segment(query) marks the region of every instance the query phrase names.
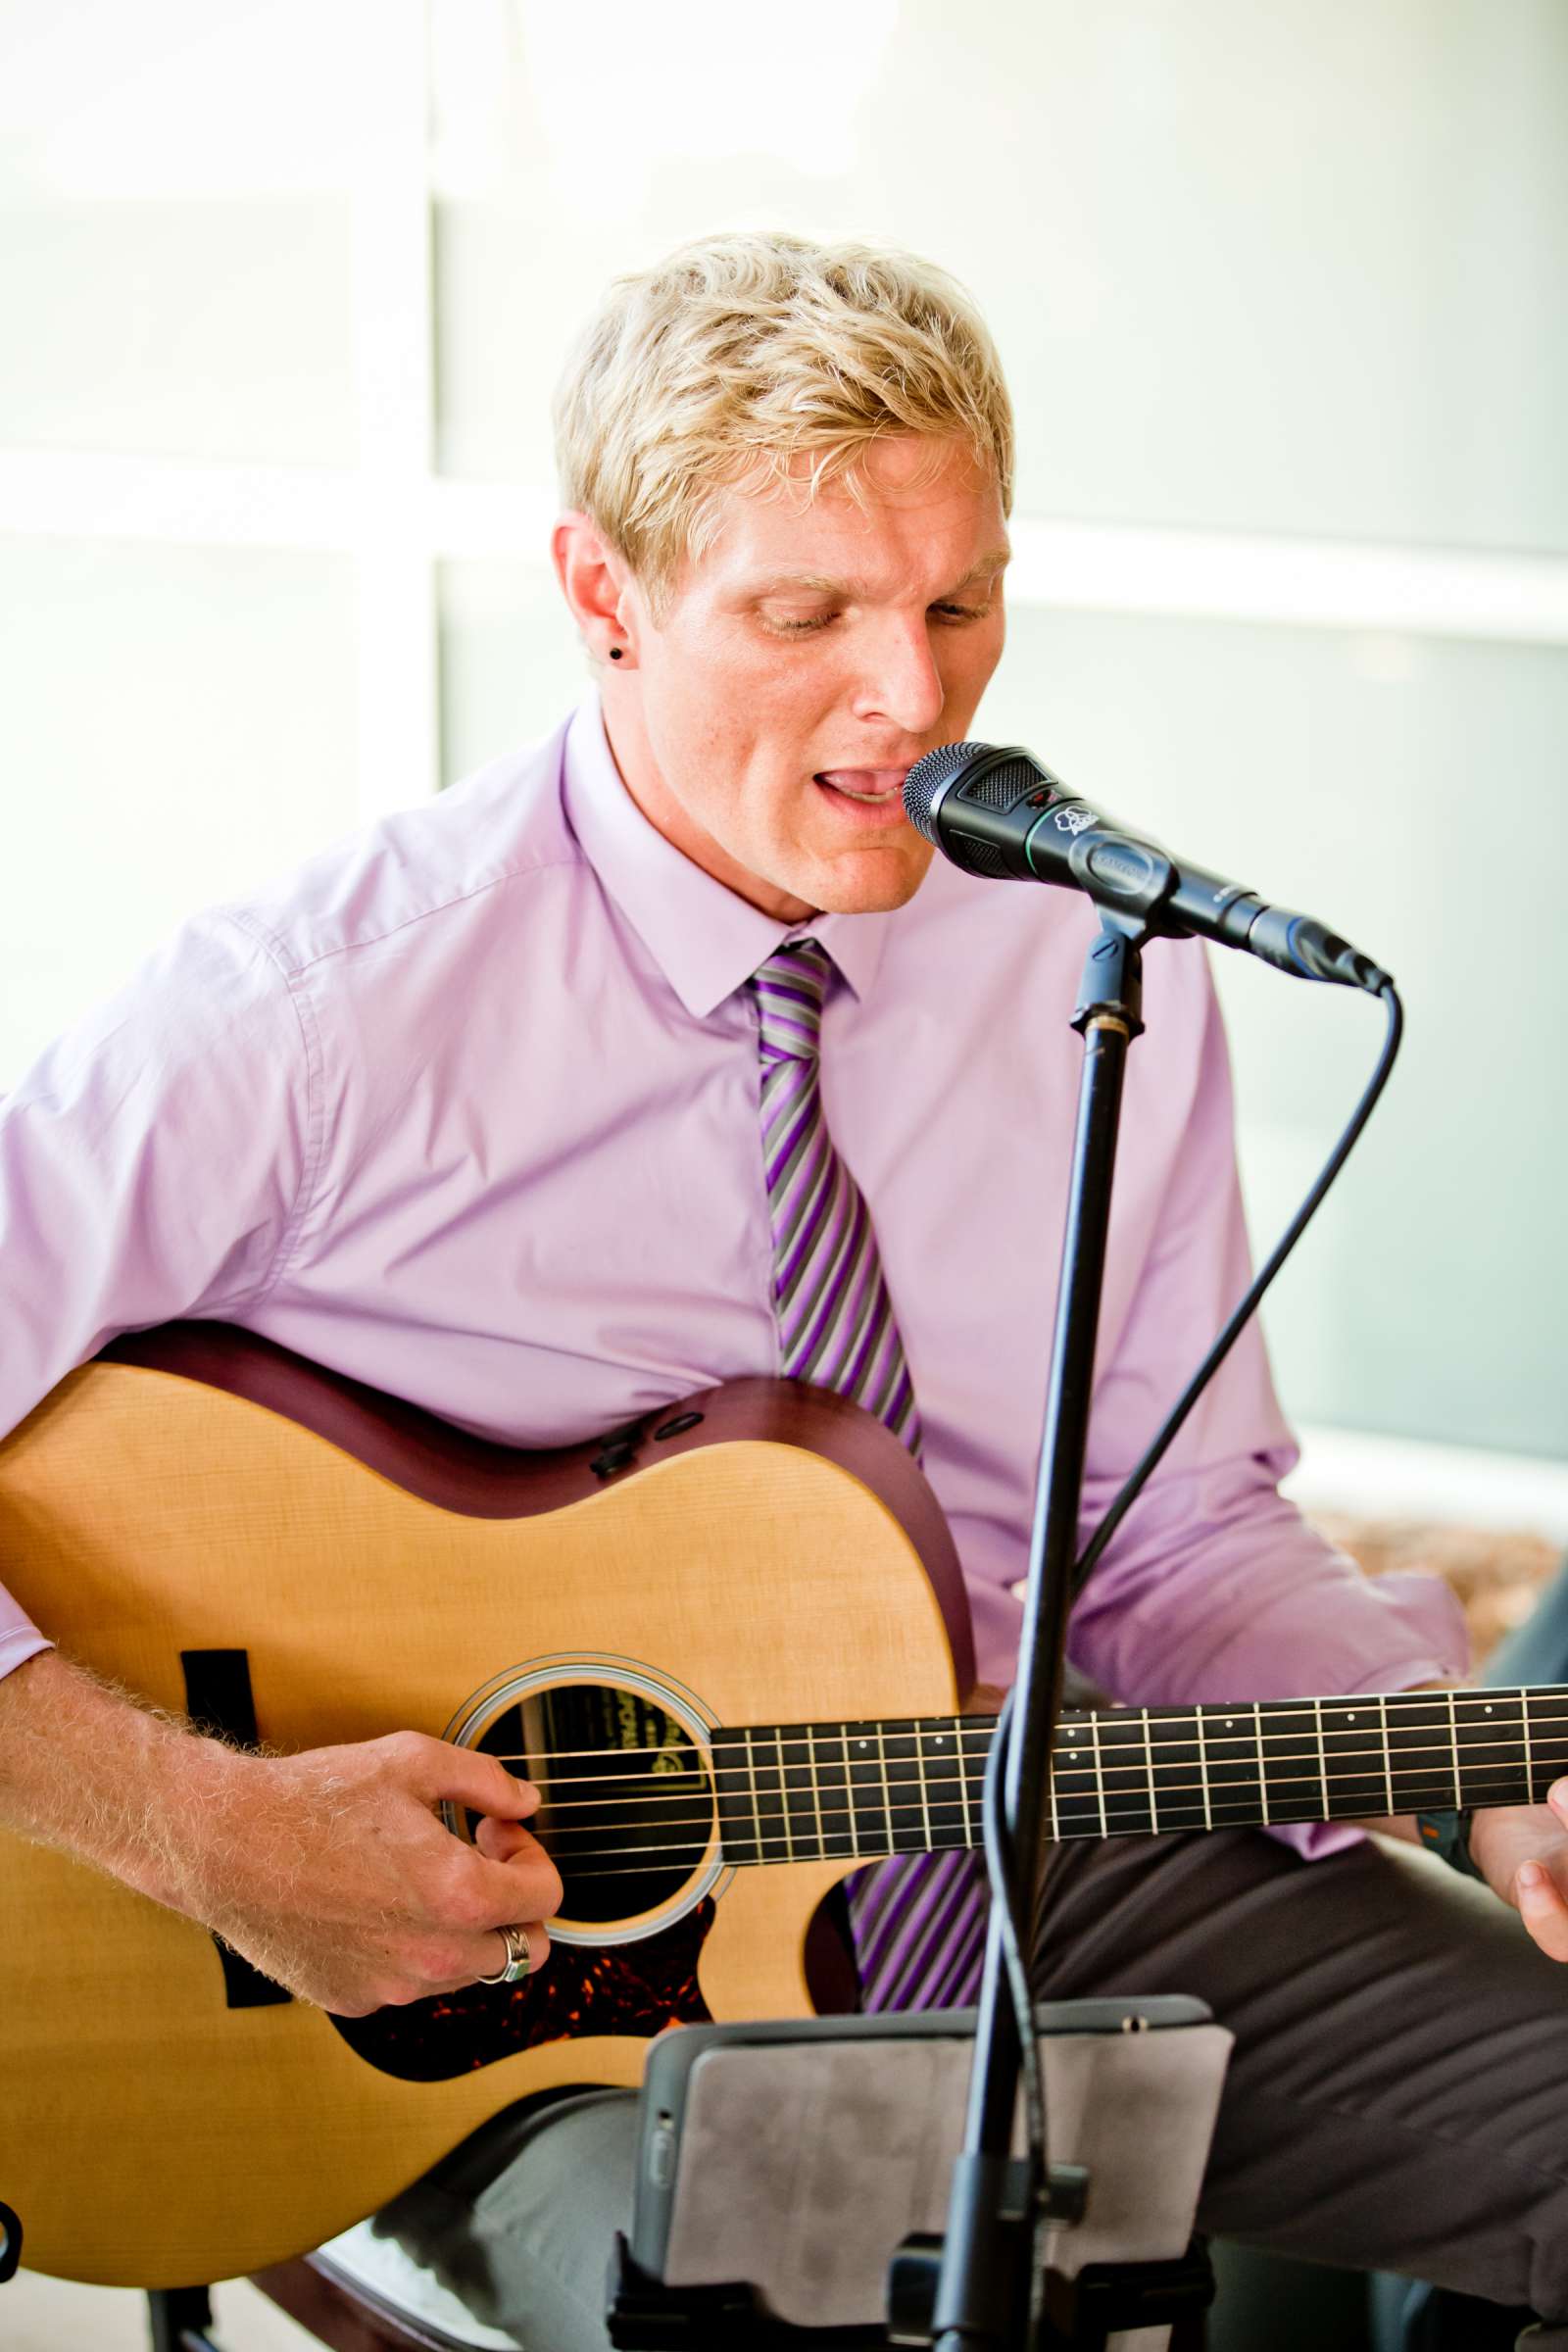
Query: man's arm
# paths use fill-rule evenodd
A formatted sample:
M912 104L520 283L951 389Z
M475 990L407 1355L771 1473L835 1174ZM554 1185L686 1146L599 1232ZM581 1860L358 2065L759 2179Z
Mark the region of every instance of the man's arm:
M537 1809L538 1792L494 1758L414 1733L289 1756L250 1756L134 1702L54 1652L42 1652L0 1681L0 1825L92 1864L143 1894L205 1925L290 1991L346 2016L462 1986L501 1966L500 1927L527 1924L536 1968L549 1950L541 1922L563 1899L559 1875L521 1824ZM432 1808L447 1798L484 1814L475 1849L451 1835Z
M536 1964L547 1948L538 1921L560 1904L560 1881L523 1826L538 1799L494 1760L413 1733L291 1757L245 1755L134 1702L47 1648L48 1635L0 1594L0 1825L72 1854L213 1929L291 1990L348 2014L466 1983L502 1964L501 1925L528 1925ZM195 1315L237 1316L254 1309L276 1280L315 1187L321 1083L284 975L261 944L220 913L188 923L121 993L49 1049L0 1107L0 1434L10 1430L114 1332ZM485 1814L477 1852L447 1831L433 1809L445 1797Z

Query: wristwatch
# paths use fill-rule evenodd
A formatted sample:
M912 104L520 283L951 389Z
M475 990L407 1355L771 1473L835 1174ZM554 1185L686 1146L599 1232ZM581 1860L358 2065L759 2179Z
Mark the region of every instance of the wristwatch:
M1474 1816L1473 1808L1418 1813L1415 1818L1421 1843L1460 1873L1487 1885L1485 1875L1476 1862L1470 1847L1470 1837Z

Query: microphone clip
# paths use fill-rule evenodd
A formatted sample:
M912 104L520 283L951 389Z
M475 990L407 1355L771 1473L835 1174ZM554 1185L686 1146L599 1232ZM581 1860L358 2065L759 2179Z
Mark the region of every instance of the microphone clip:
M1143 1034L1141 948L1151 933L1148 923L1140 916L1104 906L1100 907L1101 931L1086 955L1071 1027L1086 1040L1091 1029L1118 1031L1129 1042Z

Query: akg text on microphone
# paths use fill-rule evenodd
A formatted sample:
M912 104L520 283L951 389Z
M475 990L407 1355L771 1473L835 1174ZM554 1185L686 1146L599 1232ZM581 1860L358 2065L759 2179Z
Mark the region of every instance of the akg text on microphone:
M978 876L1051 883L1080 889L1102 906L1136 919L1154 935L1202 937L1254 955L1294 976L1353 986L1376 994L1391 984L1387 973L1316 919L1272 906L1237 884L1181 860L1074 796L1045 764L1021 748L963 743L936 749L911 769L904 786L904 806L910 821L954 862Z

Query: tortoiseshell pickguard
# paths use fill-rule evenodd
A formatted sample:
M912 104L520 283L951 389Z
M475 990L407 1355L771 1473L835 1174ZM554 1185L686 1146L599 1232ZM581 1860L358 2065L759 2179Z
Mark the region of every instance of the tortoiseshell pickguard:
M713 1919L714 1903L708 1897L670 1927L639 1941L599 1948L552 1943L548 1964L538 1977L516 1986L471 1985L454 1993L382 2009L363 2019L331 2018L332 2025L355 2051L384 2074L406 2081L442 2081L549 2041L597 2035L652 2036L667 2025L710 2022L710 2013L696 1981L699 1953Z

